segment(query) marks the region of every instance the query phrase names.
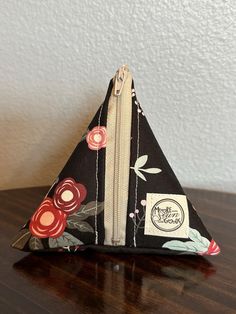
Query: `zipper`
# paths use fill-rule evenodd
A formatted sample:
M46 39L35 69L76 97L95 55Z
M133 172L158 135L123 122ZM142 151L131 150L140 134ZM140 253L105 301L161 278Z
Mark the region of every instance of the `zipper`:
M104 244L116 246L119 245L125 245L126 231L127 206L128 202L129 173L130 161L130 144L131 128L132 110L131 91L132 77L127 66L125 65L118 69L113 80L113 89L109 99L107 121L107 133L108 139L106 149L106 163L105 186L105 199L104 214L105 236Z
M119 231L121 218L121 214L119 208L120 191L121 185L120 168L121 158L122 158L120 149L121 144L120 129L122 126L122 122L121 111L122 101L125 101L123 93L122 95L122 90L124 86L125 81L127 77L127 70L128 70L125 66L121 66L116 73L114 85L114 95L116 98L116 109L117 111L116 116L115 139L115 154L114 173L113 177L114 183L113 188L114 186L113 199L113 228L112 245L119 245L120 241L120 235Z

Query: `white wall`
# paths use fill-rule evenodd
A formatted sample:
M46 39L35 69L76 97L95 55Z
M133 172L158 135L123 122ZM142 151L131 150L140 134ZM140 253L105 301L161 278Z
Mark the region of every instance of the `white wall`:
M235 192L236 186L236 88L236 4L235 0L143 1L123 1L93 0L88 1L24 0L0 0L0 143L1 154L0 167L0 189L50 184L59 172L104 98L109 80L120 65L127 63L133 73L138 97L155 134L182 184L186 186L229 191Z

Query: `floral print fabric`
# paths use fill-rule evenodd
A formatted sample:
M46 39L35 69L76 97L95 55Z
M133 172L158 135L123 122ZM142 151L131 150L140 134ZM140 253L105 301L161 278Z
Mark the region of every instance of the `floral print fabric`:
M49 237L56 238L60 236L64 231L66 224L66 214L62 211L58 210L54 205L52 200L50 198L46 198L39 207L33 216L32 216L29 227L31 234L39 238L45 238Z
M104 102L95 115L88 128L54 183L32 216L22 228L12 246L22 250L29 251L79 251L89 247L95 247L96 229L98 234L98 246L104 246L105 231L104 222L104 213L105 159L107 139L106 125L108 110L108 104L114 81L111 79ZM128 202L126 232L126 245L127 251L138 249L163 254L185 254L214 255L219 254L220 248L212 238L202 223L190 201L188 200L190 230L189 239L168 238L164 237L145 235L144 228L146 205L146 193L164 193L185 195L183 190L161 149L150 127L136 96L132 81L132 117L130 149L129 197ZM119 251L120 247L114 247L113 250ZM108 246L107 251L111 250Z
M103 126L97 126L87 133L86 140L88 144L88 147L92 150L98 150L102 148L106 147L107 136L106 135L106 128Z
M39 238L45 238L49 237L53 238L57 238L62 235L65 229L67 216L79 210L81 203L85 198L87 193L86 189L84 185L80 183L76 183L74 179L70 178L66 178L59 183L56 187L53 198L52 200L47 196L31 218L29 228L32 234L33 235Z
M21 229L12 244L13 247L26 251L46 251L50 250L63 251L75 251L82 250L83 246L95 243L95 219L99 233L98 241L101 245L104 240L104 224L103 217L105 162L105 151L107 139L106 129L107 106L112 87L112 81L111 79L104 102L100 107L89 125L87 130L83 136L63 168L33 215ZM96 168L99 174L95 177Z
M157 249L157 253L164 254L176 254L215 255L220 253L220 247L216 244L198 216L196 211L190 201L187 199L189 215L189 238L183 239L170 237L149 235L144 233L146 209L146 197L147 193L156 193L174 195L185 195L185 194L178 180L169 164L158 143L143 112L140 104L137 99L135 90L133 84L132 97L132 114L131 147L129 189L129 196L127 218L126 247L143 248L153 250Z
M206 238L204 237L195 229L190 228L189 233L189 237L190 241L187 241L173 240L165 242L162 247L174 250L185 252L193 252L199 255L216 255L220 253L220 248L212 238L211 242Z
M67 214L71 214L77 211L80 206L82 201L86 198L87 191L84 185L80 183L76 183L74 179L72 178L66 178L57 185L54 195L53 200L55 207L63 211Z

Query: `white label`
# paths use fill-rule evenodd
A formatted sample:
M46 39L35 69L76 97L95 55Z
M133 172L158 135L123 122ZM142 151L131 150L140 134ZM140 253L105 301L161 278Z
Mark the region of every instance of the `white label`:
M169 237L188 238L189 230L189 214L187 200L186 195L169 194L147 193L146 202L145 226L144 233L146 235Z

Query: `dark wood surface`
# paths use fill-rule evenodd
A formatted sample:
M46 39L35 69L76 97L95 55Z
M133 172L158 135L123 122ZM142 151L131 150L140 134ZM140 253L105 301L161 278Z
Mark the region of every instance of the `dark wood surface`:
M217 256L202 257L198 256L179 256L129 255L104 254L92 252L82 252L78 254L63 253L39 254L30 254L13 249L9 246L19 227L25 223L47 192L48 187L32 188L0 191L0 211L1 215L0 226L1 233L0 272L0 313L4 314L9 313L102 313L204 313L236 313L236 251L235 247L236 239L235 223L236 213L236 195L231 194L197 190L185 189L205 224L221 248L221 254Z

